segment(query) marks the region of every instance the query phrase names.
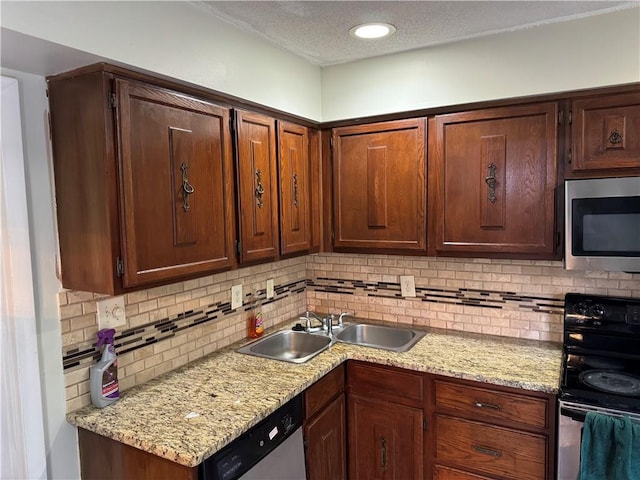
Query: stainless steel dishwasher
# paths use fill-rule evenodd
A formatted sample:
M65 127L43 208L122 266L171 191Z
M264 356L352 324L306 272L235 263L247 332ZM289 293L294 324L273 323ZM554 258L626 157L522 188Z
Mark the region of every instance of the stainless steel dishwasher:
M302 425L303 414L302 396L298 395L224 448L204 461L199 468L199 480L306 480Z

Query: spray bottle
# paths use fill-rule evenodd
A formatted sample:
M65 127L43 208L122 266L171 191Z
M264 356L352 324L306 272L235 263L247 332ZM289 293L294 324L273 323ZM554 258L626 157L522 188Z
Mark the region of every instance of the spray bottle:
M119 388L117 374L117 358L115 352L114 343L115 329L104 329L99 331L98 330L96 348L104 347L101 360L91 367L90 374L90 390L92 403L97 407L102 408L114 402L119 399Z

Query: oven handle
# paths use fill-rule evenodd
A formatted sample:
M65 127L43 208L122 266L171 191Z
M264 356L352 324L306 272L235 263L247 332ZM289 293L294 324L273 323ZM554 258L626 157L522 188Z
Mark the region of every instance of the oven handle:
M577 422L584 423L586 416L586 412L582 410L578 410L565 407L560 407L560 415L568 417Z

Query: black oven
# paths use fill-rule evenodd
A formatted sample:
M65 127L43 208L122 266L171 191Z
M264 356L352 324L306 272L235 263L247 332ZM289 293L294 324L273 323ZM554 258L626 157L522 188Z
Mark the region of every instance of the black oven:
M577 480L579 471L582 427L587 412L591 411L616 416L625 416L640 421L640 299L622 298L577 294L566 294L565 299L562 378L559 398L558 419L558 480Z

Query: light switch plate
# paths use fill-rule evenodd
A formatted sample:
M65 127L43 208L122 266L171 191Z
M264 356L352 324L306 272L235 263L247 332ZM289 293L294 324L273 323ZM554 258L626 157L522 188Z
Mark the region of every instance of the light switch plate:
M124 295L117 297L113 297L98 301L96 304L98 315L98 329L106 329L115 328L126 324L125 305Z
M415 283L414 276L410 275L408 276L400 276L401 295L404 297L416 297Z
M274 280L272 279L268 279L266 283L266 298L269 299L273 298L275 294L274 289Z
M234 310L242 307L243 302L242 297L243 297L242 288L242 284L232 286L231 291L231 309Z

